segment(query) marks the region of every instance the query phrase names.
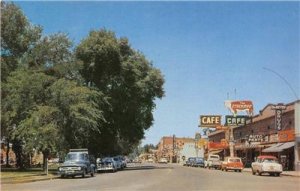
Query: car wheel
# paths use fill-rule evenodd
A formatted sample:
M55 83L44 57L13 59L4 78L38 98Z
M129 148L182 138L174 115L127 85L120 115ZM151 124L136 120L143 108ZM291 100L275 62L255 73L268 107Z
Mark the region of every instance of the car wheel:
M61 175L61 178L65 178L65 175Z
M86 170L84 169L82 174L82 178L85 178Z
M94 177L94 172L95 172L93 168L91 171L91 177Z
M261 176L262 174L263 173L258 171L258 175Z
M252 168L252 175L255 175L256 173Z
M226 173L228 170L226 167L225 169Z

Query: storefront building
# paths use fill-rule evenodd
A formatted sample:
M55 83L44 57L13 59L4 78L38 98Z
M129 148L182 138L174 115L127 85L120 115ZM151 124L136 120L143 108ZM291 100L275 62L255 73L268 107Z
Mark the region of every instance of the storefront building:
M163 137L162 137L157 147L158 147L157 154L156 153L158 161L159 160L162 158L167 158L171 163L172 159L174 163L175 162L179 161L179 151L182 150L185 144L190 143L195 144L195 139L191 138L187 138L183 137L183 138L173 136L165 137L167 136Z
M280 121L277 116L275 121L275 113L277 113L273 104L269 104L259 112L259 114L252 117L252 121L246 125L237 127L233 127L234 147L234 152L235 156L241 157L246 167L250 167L251 164L257 156L263 154L276 156L281 164L283 165L284 170L295 170L299 160L299 154L295 155L296 151L299 150L295 145L295 135L296 119L297 117L295 109L297 104L299 104L299 99L298 101L283 105L283 110L280 111ZM209 141L220 142L222 137L226 137L225 131L219 131L209 135ZM227 157L226 149L224 149L224 153Z

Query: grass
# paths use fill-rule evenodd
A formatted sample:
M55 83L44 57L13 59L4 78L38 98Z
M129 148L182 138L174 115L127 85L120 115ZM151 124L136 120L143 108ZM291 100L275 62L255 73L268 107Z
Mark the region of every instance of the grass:
M22 177L35 176L40 176L45 175L45 173L42 168L35 168L19 169L10 167L10 168L1 167L1 179L16 178ZM57 164L49 164L48 171L49 174L55 174L59 165Z

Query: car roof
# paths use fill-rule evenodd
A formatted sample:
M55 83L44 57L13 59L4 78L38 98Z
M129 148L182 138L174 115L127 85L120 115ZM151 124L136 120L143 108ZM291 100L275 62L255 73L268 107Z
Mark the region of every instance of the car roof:
M226 158L230 159L228 158L233 159L242 159L239 157L224 157Z
M256 157L261 159L264 158L268 158L277 159L277 157L269 155L262 155L260 156Z

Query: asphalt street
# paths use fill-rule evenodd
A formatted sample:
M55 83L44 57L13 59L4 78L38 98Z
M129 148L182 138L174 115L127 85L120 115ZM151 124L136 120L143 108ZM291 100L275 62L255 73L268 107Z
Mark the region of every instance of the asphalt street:
M266 191L270 190L275 191L279 190L296 191L300 191L300 177L295 177L283 176L279 177L267 176L255 176L248 172L225 172L218 170L212 170L200 168L186 167L176 164L148 164L132 164L125 170L114 173L100 173L93 177L80 178L82 177L58 179L28 183L12 184L3 184L1 190L6 191L103 191L119 191L117 190L126 191L187 191L189 190L194 191L198 190L202 191L231 191L240 190L245 191L249 190Z

